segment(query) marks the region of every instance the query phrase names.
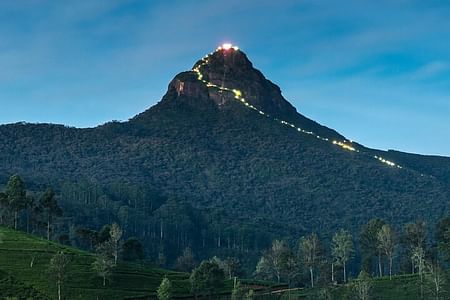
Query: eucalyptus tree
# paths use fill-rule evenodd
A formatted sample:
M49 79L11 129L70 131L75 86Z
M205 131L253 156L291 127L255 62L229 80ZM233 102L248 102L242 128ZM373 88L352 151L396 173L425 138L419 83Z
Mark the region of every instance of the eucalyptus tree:
M391 226L387 224L383 225L377 235L380 249L386 256L388 260L389 264L389 276L391 280L392 278L392 270L394 253L396 248L396 240L395 233Z
M311 287L314 287L314 278L315 270L320 261L321 252L320 241L316 233L312 233L311 235L301 238L299 242L299 256L300 260L305 267L309 269Z
M346 230L342 229L337 232L333 235L331 246L331 250L333 258L337 265L343 266L343 277L344 283L347 282L347 276L346 269L347 263L352 257L354 253L354 246L351 233Z

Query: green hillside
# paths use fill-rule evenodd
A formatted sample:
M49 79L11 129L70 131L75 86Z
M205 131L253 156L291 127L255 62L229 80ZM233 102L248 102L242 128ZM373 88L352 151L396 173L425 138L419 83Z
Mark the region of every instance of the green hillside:
M31 297L35 299L56 299L56 285L48 271L50 258L58 251L63 251L69 255L71 261L67 278L63 293L66 299L122 299L135 296L140 297L154 294L165 274L171 280L176 296L188 295L189 288L188 274L167 271L137 264L119 263L106 287L102 287L102 281L92 269L91 265L94 260L94 254L67 247L0 226L0 233L2 240L0 247L0 297L14 296L24 299Z
M375 278L371 280L371 286L369 294L369 299L376 300L418 300L422 299L421 294L421 282L418 274L410 275L404 275L394 276L391 281L389 277ZM286 292L282 294L281 299L285 300L289 299L294 300L312 300L331 299L336 300L359 299L355 294L354 281L346 285L332 286L325 288L303 289L296 291ZM434 282L428 281L424 278L423 289L423 299L437 299L434 290ZM449 286L450 274L447 273L438 299L449 299Z

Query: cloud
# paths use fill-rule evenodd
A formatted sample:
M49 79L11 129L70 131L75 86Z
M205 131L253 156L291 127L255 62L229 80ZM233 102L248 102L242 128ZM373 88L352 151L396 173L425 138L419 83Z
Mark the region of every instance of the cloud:
M450 63L445 61L433 61L423 65L413 72L411 73L409 77L413 80L423 80L430 79L448 72L449 70L450 72Z

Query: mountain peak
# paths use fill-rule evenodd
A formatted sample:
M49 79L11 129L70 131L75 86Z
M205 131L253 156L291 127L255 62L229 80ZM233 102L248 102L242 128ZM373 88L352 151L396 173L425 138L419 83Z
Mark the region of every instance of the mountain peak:
M326 141L333 139L340 140L346 139L334 130L321 125L297 112L296 108L289 103L282 95L279 87L264 77L262 73L256 69L243 51L231 44L224 44L196 62L191 70L179 73L170 83L166 94L159 105L137 116L139 119L144 118L152 112L167 108L174 109L183 108L183 112L188 107L193 111L201 111L205 108L209 109L213 106L220 111L228 107L238 105L245 109L253 110L255 114L290 127L299 131Z
M239 101L246 106L259 112L274 117L294 117L297 113L296 109L287 101L282 97L280 88L265 78L263 74L255 68L244 52L237 47L230 44L223 44L213 52L207 55L195 63L191 71L178 74L171 83L169 89L175 90L178 96L187 96L188 98L205 99L207 98L213 101L219 108L231 102Z

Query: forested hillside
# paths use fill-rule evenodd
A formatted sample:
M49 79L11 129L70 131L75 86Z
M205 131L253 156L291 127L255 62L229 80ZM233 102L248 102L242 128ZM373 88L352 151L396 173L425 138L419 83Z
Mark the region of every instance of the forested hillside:
M0 126L0 184L5 184L11 174L21 174L31 191L42 191L44 186L53 186L65 212L53 235L68 235L74 245L90 246L75 237L76 229L81 227L99 230L103 225L118 222L124 229L127 236L137 236L143 243L148 257L164 266L171 266L186 247L192 248L198 260L215 255L239 257L248 270L253 269L261 250L268 247L275 237L295 241L302 235L315 231L327 240L339 228L354 230L375 216L397 226L421 218L433 224L440 218L449 213L450 159L425 157L401 153L372 150L348 141L338 133L302 116L282 97L280 89L255 69L241 50L219 50L195 64L193 71L181 73L170 83L167 93L157 105L126 122L111 122L95 128L83 129L69 128L61 125L20 123Z

